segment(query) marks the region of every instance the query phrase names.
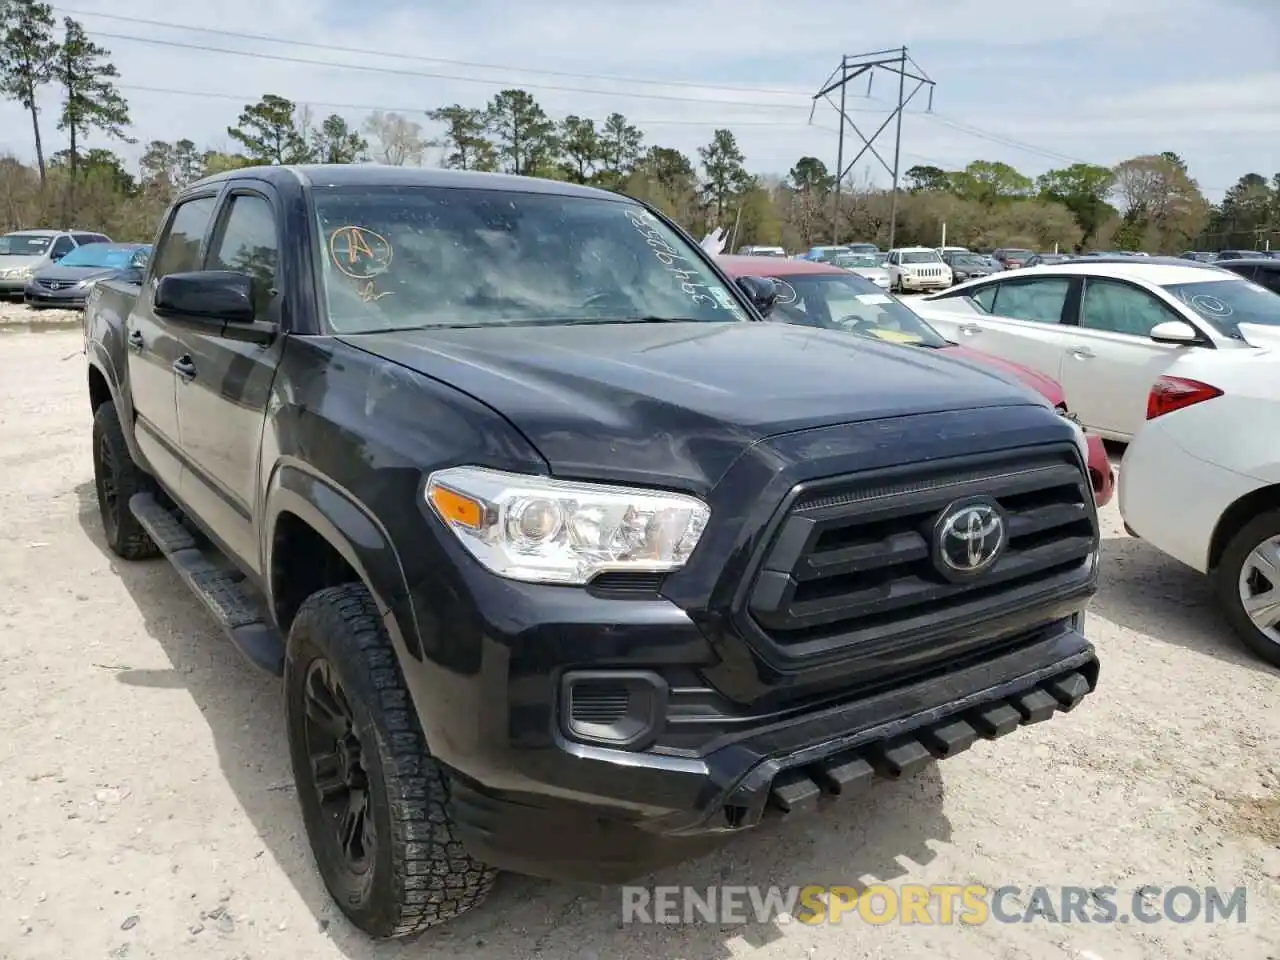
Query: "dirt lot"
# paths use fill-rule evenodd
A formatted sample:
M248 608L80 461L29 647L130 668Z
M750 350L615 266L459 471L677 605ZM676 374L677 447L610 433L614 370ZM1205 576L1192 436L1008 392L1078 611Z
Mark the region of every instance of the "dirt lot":
M1208 605L1200 579L1123 534L1114 505L1105 511L1104 583L1091 611L1090 630L1105 659L1100 689L1079 711L968 752L911 782L883 785L812 817L761 830L721 853L656 878L661 884L848 884L860 881L1102 886L1247 885L1248 921L1212 924L868 926L854 917L837 926L622 926L618 890L503 877L488 906L415 943L375 948L349 927L328 900L312 867L290 782L277 685L241 662L163 560L129 565L107 556L92 493L88 411L78 327L52 326L42 314L42 332L0 325L0 784L9 800L0 814L0 840L8 856L0 898L0 957L42 960L101 958L549 958L553 960L852 958L1226 958L1256 960L1280 957L1280 675L1244 655Z

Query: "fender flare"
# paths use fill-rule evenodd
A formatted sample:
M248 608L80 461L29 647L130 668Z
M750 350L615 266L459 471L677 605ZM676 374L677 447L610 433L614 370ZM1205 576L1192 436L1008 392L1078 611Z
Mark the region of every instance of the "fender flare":
M87 362L86 377L90 370L96 370L103 378L107 385L111 401L116 407L127 449L134 462L145 467L146 461L137 445L134 430L134 422L131 398L121 388L121 383L110 352L105 345L96 340L88 339L85 352Z
M422 657L406 575L388 532L378 519L350 493L302 463L291 461L277 465L267 485L261 532L265 571L272 571L273 534L281 513L291 513L308 525L340 554L370 592L396 647L418 660ZM275 607L270 573L265 578L270 603Z

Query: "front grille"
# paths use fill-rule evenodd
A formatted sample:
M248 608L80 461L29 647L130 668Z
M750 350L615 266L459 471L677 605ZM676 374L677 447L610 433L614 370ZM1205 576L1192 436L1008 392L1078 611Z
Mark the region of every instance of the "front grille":
M1098 528L1090 481L1074 445L1007 452L999 456L914 466L805 484L792 491L747 594L746 612L757 636L791 657L818 655L848 646L890 650L905 637L938 636L970 627L975 621L1022 609L1091 583ZM969 502L1001 517L1004 545L988 568L972 574L947 567L939 553L941 520Z
M944 275L942 267L914 267L910 269L910 275L919 278L939 278Z
M75 285L76 281L51 280L45 279L38 279L37 285L50 290L60 290L67 289Z

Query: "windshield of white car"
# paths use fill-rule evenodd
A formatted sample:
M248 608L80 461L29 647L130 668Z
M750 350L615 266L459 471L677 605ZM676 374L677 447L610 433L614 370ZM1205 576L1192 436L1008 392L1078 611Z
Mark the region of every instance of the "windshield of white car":
M47 235L16 233L0 236L0 256L14 256L33 257L43 255L52 243L53 238Z
M798 325L841 330L888 342L935 348L948 346L949 342L910 309L869 281L854 274L843 276L832 274L794 274L774 279L779 297L770 318Z
M1228 279L1164 285L1163 289L1189 307L1200 317L1208 322L1223 335L1244 340L1238 328L1239 324L1254 324L1280 327L1280 295L1248 280L1232 278Z
M904 252L900 254L900 259L903 264L929 264L942 262L940 255L934 251L919 251L917 252Z
M321 261L330 325L339 333L454 327L675 321L732 322L749 320L740 302L686 240L638 204L627 200L496 190L419 187L316 187L312 195L322 244Z

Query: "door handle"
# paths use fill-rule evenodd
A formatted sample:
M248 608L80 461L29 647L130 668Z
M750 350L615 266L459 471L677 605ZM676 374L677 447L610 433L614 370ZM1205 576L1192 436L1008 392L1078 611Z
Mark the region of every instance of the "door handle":
M982 332L982 328L975 324L961 324L959 327L960 332L967 335L975 335Z
M141 332L137 330L133 330L128 337L129 346L137 350L142 350L145 346L145 341Z
M1070 349L1070 355L1078 359L1087 359L1094 358L1095 354L1091 350L1086 347L1078 347Z
M195 377L197 373L196 366L190 357L185 355L174 361L172 368L179 377L185 381L189 381Z

